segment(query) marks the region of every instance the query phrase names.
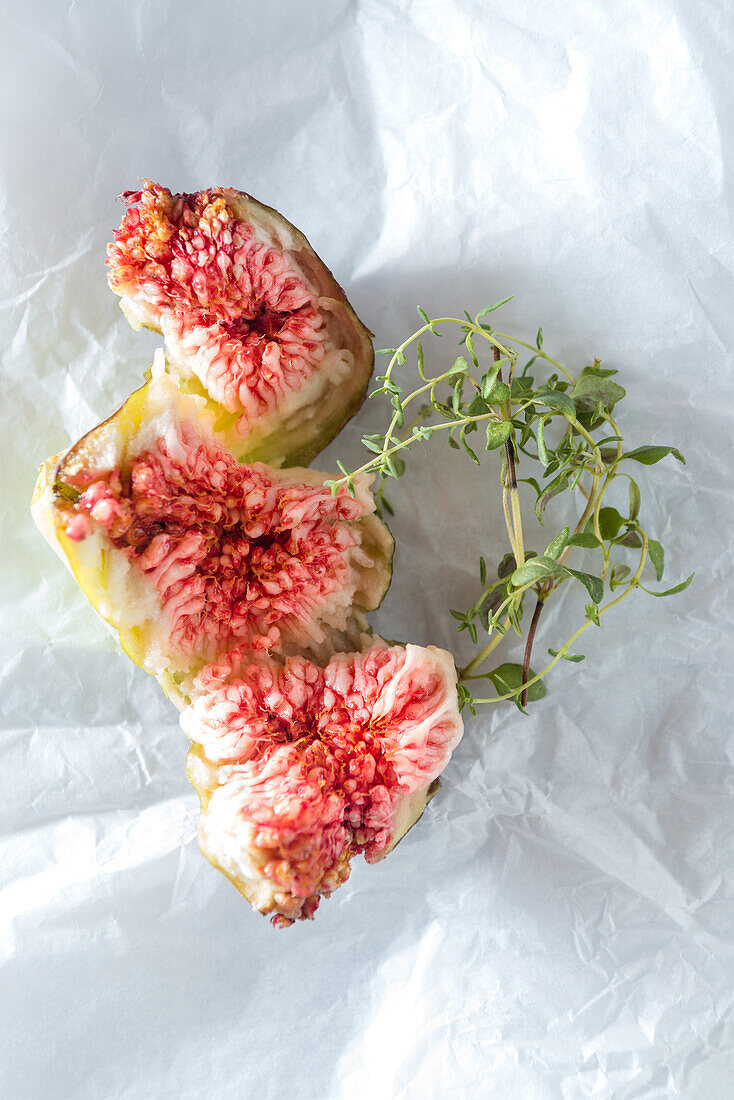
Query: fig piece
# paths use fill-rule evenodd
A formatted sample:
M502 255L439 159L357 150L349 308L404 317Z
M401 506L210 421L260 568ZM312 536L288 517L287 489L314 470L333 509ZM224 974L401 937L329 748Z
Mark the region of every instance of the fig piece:
M204 395L218 414L217 427L235 458L281 465L307 465L330 442L363 402L374 360L370 333L356 316L339 285L302 234L277 211L234 189L213 188L193 194L175 194L145 179L141 190L122 196L130 206L108 249L108 280L133 328L147 327L163 334L171 366L194 392Z
M121 408L59 458L43 465L31 507L38 526L71 569L93 607L118 632L122 646L134 662L154 674L175 704L185 706L188 685L197 671L237 644L259 652L305 653L323 660L335 650L358 646L367 626L364 612L378 606L390 582L393 543L387 527L375 516L368 478L355 478L355 498L342 491L335 498L323 483L325 475L306 469L277 470L260 463L239 464L219 443L213 431L213 415L203 399L182 392L178 380L166 373L161 352L151 381L130 396Z
M438 779L464 731L457 700L455 665L450 653L433 647L393 646L374 638L366 651L335 655L323 668L300 656L280 662L235 650L196 676L189 705L180 716L181 727L194 744L188 755L187 773L202 802L197 836L204 855L229 879L256 910L269 915L277 927L312 917L320 901L349 877L351 859L360 852L371 863L384 857L420 816L439 785Z

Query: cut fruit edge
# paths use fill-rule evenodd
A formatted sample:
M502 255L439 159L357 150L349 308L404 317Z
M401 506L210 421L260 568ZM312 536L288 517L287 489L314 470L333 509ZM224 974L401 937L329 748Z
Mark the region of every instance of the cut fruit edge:
M390 584L393 540L386 526L376 516L367 478L357 479L354 501L346 493L335 500L322 484L328 475L295 468L276 470L260 464L238 465L220 444L212 409L204 399L185 392L179 379L167 372L163 353L157 355L150 381L132 394L119 410L62 454L42 464L30 510L40 531L75 577L88 600L118 636L123 649L135 663L155 675L167 695L180 708L186 704L188 684L202 665L243 638L221 638L221 644L189 661L171 653L172 621L161 616L161 603L153 586L130 557L131 547L117 548L103 527L87 515L76 520L87 524L82 537L69 537L69 518L85 497L78 492L100 471L119 469L157 446L167 457L181 447L182 431L193 425L201 452L215 457L219 477L239 491L241 485L277 503L281 524L287 511L290 525L285 535L278 529L276 538L289 537L291 556L273 541L274 551L296 568L313 532L317 532L332 567L331 575L318 557L304 584L313 604L311 611L284 617L278 646L284 654L302 652L324 661L333 652L356 647L368 628L364 612L377 608ZM186 477L192 470L184 466L177 487L180 499L190 502ZM299 492L312 514L299 525ZM99 506L105 516L121 502L105 498ZM345 582L340 591L329 577L339 569ZM267 558L267 549L251 549L263 538L251 540L250 551ZM165 500L168 510L178 508L178 500ZM271 648L266 626L264 648ZM264 621L274 616L270 609L263 613ZM232 586L232 559L227 583ZM217 579L207 578L210 591ZM229 497L230 513L237 501ZM333 531L334 547L327 545Z
M128 211L109 253L110 283L131 326L161 332L168 353L158 352L149 379L117 411L67 450L42 464L32 501L35 523L131 659L152 674L182 713L181 726L193 742L186 771L201 801L199 840L203 853L255 907L281 925L312 916L319 902L349 876L351 859L361 852L370 863L385 857L419 818L441 783L439 777L462 733L452 655L432 647L391 645L369 634L365 613L378 607L390 583L394 544L388 529L375 514L367 476L355 475L353 500L344 488L334 499L323 483L328 476L295 466L309 463L363 403L374 362L371 336L306 238L276 211L231 188L178 196L145 181L142 192L126 197L134 206L155 190L169 213L190 205L186 223L152 219L152 239L140 218ZM316 680L336 677L323 699L366 662L384 659L399 667L393 680L382 684L368 716L358 691L349 706L323 702L318 733L273 741L262 758L270 772L261 776L240 753L223 759L196 735L195 707L213 702L220 665L265 671L309 667ZM222 847L217 821L237 807L238 791L227 809L225 793L287 779L283 797L307 806L298 786L311 780L303 762L311 751L325 767L321 785L340 774L345 786L333 788L327 854L321 862L307 853L323 825L314 796L310 830L289 819L282 828L276 806L260 803L247 827L252 843L239 866ZM443 692L434 724L415 721L397 686L422 660L424 670L435 667ZM208 493L196 493L198 468L189 451L217 467ZM383 730L388 727L411 743L404 753ZM299 555L311 537L316 547L308 565ZM126 253L125 222L138 235ZM225 602L237 588L237 615ZM162 516L151 511L154 500L165 505ZM249 508L257 494L270 504ZM439 748L429 737L440 727ZM232 633L235 619L245 634ZM429 754L419 767L421 747Z
M243 667L236 657L213 668L202 673L194 689L192 703L181 716L181 727L193 743L187 758L187 774L202 803L197 833L203 854L258 911L269 915L277 926L312 917L321 897L328 896L349 877L351 861L361 851L370 863L385 857L415 823L440 786L439 778L464 731L456 694L456 671L451 654L434 647L388 646L379 638L366 639L361 653L339 654L318 670L309 662L291 658L281 666L270 660ZM205 753L219 753L210 736L218 726L225 754L239 740L239 756L213 760ZM304 728L313 716L318 716L310 733ZM288 690L295 690L293 707L288 706ZM257 687L268 689L258 698Z
M171 367L193 392L204 396L218 409L218 427L235 457L275 465L308 465L356 413L364 400L375 360L370 331L359 320L338 283L302 233L275 210L234 189L213 188L193 194L176 195L145 180L140 191L124 196L131 205L108 251L109 283L120 298L122 311L135 329L146 327L163 334Z

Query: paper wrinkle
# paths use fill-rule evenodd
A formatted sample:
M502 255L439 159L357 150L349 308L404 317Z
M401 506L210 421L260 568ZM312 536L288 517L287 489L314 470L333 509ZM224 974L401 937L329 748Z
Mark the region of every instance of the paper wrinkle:
M0 53L7 90L0 167L0 464L0 569L0 1095L35 1098L293 1096L307 1100L425 1100L490 1095L501 1100L666 1100L670 1096L730 1100L734 1075L734 832L734 733L731 718L734 373L731 60L734 31L721 5L683 0L558 5L456 0L341 2L318 14L294 5L227 6L211 21L189 2L101 10L36 0L15 11ZM509 704L472 718L424 818L381 864L359 864L311 923L276 933L201 856L194 836L199 804L184 775L187 743L155 682L131 666L30 522L28 506L38 464L108 416L141 380L160 338L130 330L105 282L105 247L124 210L115 197L145 175L177 190L231 184L284 211L310 238L382 348L416 326L415 306L456 315L515 293L497 324L530 340L542 323L547 349L575 370L599 355L629 392L620 416L630 447L651 441L679 445L688 463L634 468L652 532L666 544L665 587L698 570L693 586L671 601L636 595L582 637L583 664L555 668L546 698L524 719ZM390 487L397 544L393 587L371 623L383 637L450 648L461 662L471 649L447 613L476 599L478 555L497 562L506 550L492 455L479 471L435 441L409 463L405 482ZM360 464L362 433L384 430L383 409L370 401L316 465ZM542 620L536 655L565 641L584 611L571 592ZM457 351L453 336L424 346L434 367ZM548 539L565 522L561 504L548 520Z

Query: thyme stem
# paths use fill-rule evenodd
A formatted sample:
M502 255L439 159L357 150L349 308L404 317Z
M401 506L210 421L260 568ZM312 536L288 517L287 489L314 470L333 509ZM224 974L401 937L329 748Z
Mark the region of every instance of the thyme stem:
M506 473L503 477L503 506L506 524L517 566L524 564L525 558L521 515L518 488L515 465L515 453L513 440L511 436L505 443ZM499 345L493 344L493 358L496 363L500 360L501 356ZM502 380L501 368L497 377ZM510 371L510 387L512 382L512 371ZM508 409L508 416L511 416L511 409Z
M520 701L523 707L527 706L528 686L528 681L531 657L534 640L539 620L543 607L543 599L539 596L537 600L528 632L523 659L522 680L523 688Z
M640 488L630 474L618 468L628 458L649 465L672 453L682 463L684 458L674 447L648 446L625 452L622 436L611 410L626 394L597 359L575 376L542 348L542 329L533 344L495 330L482 320L505 302L499 302L463 319L449 316L432 319L421 309L422 326L396 348L387 349L390 361L376 394L387 393L393 410L386 433L366 436L363 441L372 456L352 473L339 463L343 477L325 483L335 495L343 486L355 497L354 477L376 471L382 480L374 499L393 513L383 495L387 477L401 477L406 463L394 456L441 431L451 447L464 450L476 465L481 464L469 441L480 425L486 425L486 451L501 448L501 498L510 551L497 568L496 580L488 581L486 560L480 559L481 593L468 611L451 610L454 617L477 645L479 622L486 621L489 640L459 672L460 706L514 699L524 708L532 688L564 657L579 636L638 587L645 561L650 556L659 579L664 565L663 547L646 535L639 523ZM547 599L569 580L580 582L589 594L585 620L541 673L533 674L530 665L540 617ZM536 490L535 513L541 525L549 500L561 493L573 493L577 488L585 499L574 527L565 526L541 554L526 548L517 471L521 457L543 464L537 478L524 476L520 483ZM434 376L426 368L421 336L442 336L438 326L460 326L465 353ZM521 638L524 596L532 588L537 598L525 638L522 664L506 663L489 672L477 671L512 629ZM421 384L406 395L394 375L406 362L406 352L413 344ZM467 681L488 678L514 689L491 698L475 699L464 685ZM591 574L564 564L575 547L602 554L598 570ZM608 494L619 475L628 479L629 511L625 516L608 502ZM630 568L613 558L619 546L630 547L642 546L637 570L629 581ZM547 425L558 416L565 418L565 430L557 444L548 440ZM515 377L519 347L532 351L532 357ZM602 603L606 586L624 590L607 603ZM417 413L404 428L407 408L422 399ZM687 586L691 579L654 595L669 595ZM492 364L485 370L479 359L492 348ZM537 366L546 371L547 381L533 382ZM501 375L507 361L507 382Z
M643 545L638 568L633 578L625 584L624 591L616 598L599 608L599 618L620 603L638 586L647 555L648 537L640 530L643 541ZM593 624L588 620L578 628L561 648L551 662L539 673L529 679L525 685L525 689L543 679L568 652L575 641ZM518 694L517 690L505 694L484 699L474 699L474 704L484 704L498 702L513 698ZM489 674L483 674L483 679Z

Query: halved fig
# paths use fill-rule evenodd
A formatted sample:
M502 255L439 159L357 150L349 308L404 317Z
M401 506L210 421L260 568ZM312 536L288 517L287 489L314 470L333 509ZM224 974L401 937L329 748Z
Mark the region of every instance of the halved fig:
M203 395L217 413L217 429L236 458L282 465L306 465L330 442L363 402L374 360L370 333L356 316L339 285L300 231L273 209L234 189L213 188L193 194L174 194L146 179L141 189L122 196L130 206L108 249L108 280L133 328L148 327L163 334L171 366L193 392Z
M214 416L203 399L181 392L178 380L166 373L161 352L151 381L134 393L114 415L86 435L64 455L43 466L31 508L40 529L70 567L91 604L118 633L124 649L136 663L155 675L177 705L185 704L187 685L197 670L237 644L258 652L305 653L323 659L335 650L355 647L366 628L364 612L377 607L389 584L393 543L387 527L375 516L368 478L355 478L355 497L323 487L324 475L304 469L277 470L259 463L241 465L220 445L213 431Z
M197 836L204 855L229 878L255 909L270 916L277 927L312 917L322 896L330 895L349 875L351 858L360 853L371 863L383 858L420 816L439 785L438 780L463 732L456 691L456 671L451 654L433 647L391 646L377 638L364 652L336 654L323 668L304 658L289 658L283 663L235 650L199 673L191 694L192 703L181 714L181 727L194 744L189 753L187 772L202 802Z

